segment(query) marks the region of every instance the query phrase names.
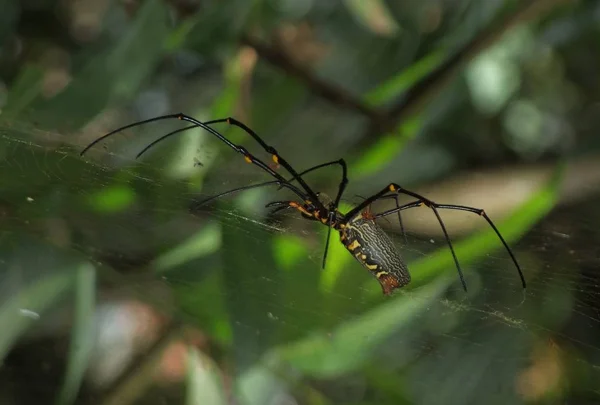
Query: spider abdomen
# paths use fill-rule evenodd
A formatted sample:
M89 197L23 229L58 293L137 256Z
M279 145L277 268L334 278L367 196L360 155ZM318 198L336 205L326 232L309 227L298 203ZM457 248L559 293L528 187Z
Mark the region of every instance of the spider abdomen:
M406 265L403 260L390 237L376 224L374 220L358 215L346 223L340 230L341 241L351 254L377 279L381 286L385 295L389 295L394 289L402 287L410 282L411 278Z

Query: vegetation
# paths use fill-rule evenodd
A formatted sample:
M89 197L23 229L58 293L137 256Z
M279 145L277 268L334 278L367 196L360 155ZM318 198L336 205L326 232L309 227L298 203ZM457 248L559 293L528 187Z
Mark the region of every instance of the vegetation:
M588 0L407 1L215 1L185 0L4 2L0 16L0 179L0 328L2 403L197 404L353 404L582 403L597 400L597 371L600 367L598 280L598 140L599 2ZM382 295L380 285L351 257L333 233L326 269L320 269L327 228L287 211L272 215L264 204L294 196L275 187L252 189L198 208L196 203L222 191L271 179L205 131L196 128L165 140L136 160L136 154L157 138L182 126L179 120L166 120L123 131L79 156L86 145L117 127L158 115L183 112L203 121L233 116L247 124L274 146L299 171L343 156L348 163L350 183L342 205L342 212L394 181L440 202L485 208L517 255L529 284L524 293L512 262L485 221L469 213L442 213L470 288L464 292L435 216L426 207L404 211L406 242L394 217L380 222L397 243L411 270L412 283L389 298ZM305 176L321 195L335 195L340 175L334 166ZM270 163L272 159L242 131L220 123L214 128ZM394 205L382 200L371 208L378 212Z

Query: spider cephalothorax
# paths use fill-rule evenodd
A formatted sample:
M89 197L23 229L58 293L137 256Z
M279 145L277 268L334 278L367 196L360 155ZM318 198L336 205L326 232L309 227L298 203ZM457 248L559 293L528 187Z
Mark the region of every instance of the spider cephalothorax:
M508 252L517 269L524 289L526 284L523 274L514 255L496 227L484 210L467 206L436 203L395 183L391 183L380 191L367 198L344 215L338 209L343 194L348 183L347 166L343 158L314 166L299 173L271 146L267 144L252 130L244 124L232 118L217 119L203 123L185 114L170 114L130 124L113 131L95 140L82 151L82 155L95 144L116 133L132 127L159 120L174 119L190 122L190 126L173 131L159 138L148 145L136 156L138 157L160 141L183 131L194 128L203 128L244 157L245 161L257 166L274 178L274 180L232 189L211 197L197 204L202 205L221 197L245 190L273 185L288 189L298 197L298 201L294 200L275 201L266 205L275 212L285 209L297 209L305 219L319 222L328 227L327 239L322 264L325 268L331 231L335 228L340 234L340 240L357 261L367 269L379 282L385 295L409 283L411 279L407 267L391 239L376 222L376 220L396 213L402 227L400 212L412 208L424 205L432 210L439 223L453 257L463 288L467 289L466 283L452 244L438 210L442 209L459 210L475 213L483 217L492 228ZM241 128L247 133L271 156L276 168L284 168L291 177L287 179L279 173L272 166L257 158L244 147L233 143L209 125L225 123ZM336 197L332 200L321 194L314 191L306 182L302 176L315 170L337 164L341 168L342 174ZM396 208L375 214L370 211L371 203L384 199L395 199ZM398 195L406 195L416 200L400 205L398 201Z

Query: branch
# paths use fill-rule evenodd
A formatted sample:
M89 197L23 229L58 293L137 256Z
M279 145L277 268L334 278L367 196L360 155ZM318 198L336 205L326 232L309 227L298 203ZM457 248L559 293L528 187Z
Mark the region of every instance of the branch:
M423 108L432 97L437 93L457 74L460 69L483 51L493 45L508 31L515 26L535 19L548 12L558 5L573 0L530 0L502 21L474 38L445 62L407 92L406 96L389 109L387 114L388 120L384 121L389 127L378 129L393 130L397 123Z
M310 72L293 61L281 50L271 47L248 35L243 35L239 42L255 49L259 56L265 59L271 64L280 68L288 74L297 78L301 81L316 94L336 105L354 110L367 117L372 121L379 121L383 118L381 113L369 107L359 99L343 89L326 82L316 77Z

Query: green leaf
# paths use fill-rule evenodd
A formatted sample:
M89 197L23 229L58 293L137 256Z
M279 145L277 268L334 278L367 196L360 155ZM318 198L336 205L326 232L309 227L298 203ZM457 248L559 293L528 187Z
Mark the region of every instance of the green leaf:
M307 375L323 378L331 378L351 372L361 367L378 347L394 332L414 319L429 307L432 301L437 300L446 289L450 281L450 277L444 277L436 280L412 294L399 296L364 314L344 323L329 333L322 332L300 341L281 348L278 353L284 361Z
M495 224L509 245L520 238L551 210L558 200L561 183L563 176L565 165L561 163L556 166L554 174L547 184L542 187L531 198L515 209L512 215L500 222ZM411 263L410 268L412 280L409 288L417 287L442 274L456 274L456 268L450 252L446 244L430 255ZM465 239L458 242L452 242L463 271L467 269L467 265L484 257L494 250L505 250L497 236L490 227L486 228ZM369 295L375 297L380 293L379 289L366 285ZM519 279L515 268L514 273L515 280Z
M448 51L439 49L432 52L421 59L415 62L394 76L367 93L364 97L365 102L374 107L379 107L390 101L395 99L415 85L419 81L423 79L444 62L448 55Z
M67 368L63 385L56 401L57 405L66 405L74 403L85 374L87 368L95 337L94 323L94 319L96 284L95 269L91 264L85 263L78 268L75 281L75 305L74 324L71 330L71 339L67 364Z
M400 28L398 24L393 17L386 4L383 0L371 0L367 1L363 0L345 0L345 4L352 15L357 21L359 23L374 33L384 36L390 37L396 35Z
M222 405L227 404L226 394L224 389L224 385L217 365L209 358L194 348L190 348L188 352L187 394L186 397L186 404L191 405L207 404Z
M153 266L157 272L164 272L198 258L217 252L221 246L221 228L218 223L213 222L205 225L202 229L187 240L181 243L177 246L161 255L154 261Z
M130 187L126 185L113 185L90 193L87 197L87 202L95 211L107 213L115 212L119 212L124 210L135 202L137 197L134 190Z
M251 220L246 221L242 218L234 225L223 227L223 243L221 251L223 263L223 278L227 304L233 331L233 351L237 365L242 369L256 361L260 357L262 352L271 346L274 339L277 325L268 315L273 309L272 295L276 295L281 285L281 273L274 263L271 247L272 231L263 227ZM250 333L249 331L260 331L260 334Z
M548 183L533 195L530 199L514 210L512 215L496 225L508 244L519 239L541 219L545 217L555 205L558 200L560 188L565 166L562 162L557 166L554 174ZM454 244L455 250L460 263L466 265L484 257L494 250L505 250L497 236L489 226L485 229L464 240ZM455 271L454 262L446 246L433 255L420 260L411 265L414 269L415 276L413 280L416 286L423 283L444 271ZM518 277L515 269L513 277Z
M273 371L278 368L281 364L274 356L270 355L263 361L257 363L240 375L236 382L234 391L236 399L240 404L247 405L260 405L272 403L276 403L276 399L280 400L285 397L286 391L284 383Z
M402 295L356 318L341 325L330 333L319 333L279 349L278 354L285 361L308 375L320 377L334 377L354 371L361 367L378 346L393 332L406 325L429 307L433 301L438 300L455 277L454 264L446 246L426 258L410 264L412 279L410 287L422 286L410 294ZM561 163L550 181L528 201L518 208L513 215L498 225L507 241L515 240L522 235L550 210L556 202L564 168ZM497 247L499 243L493 231L487 229L455 245L456 251L460 261L465 264L484 256ZM370 280L367 286L370 293L380 295L380 287Z
M351 169L353 176L358 179L375 174L382 169L383 166L394 160L402 150L407 141L411 140L418 132L422 125L421 115L417 115L401 123L396 131L392 134L385 135L379 139L377 143L373 146L357 160L351 163Z
M65 270L51 274L39 280L8 297L0 308L0 328L2 332L0 335L0 362L4 359L17 339L28 329L32 326L35 321L25 314L41 314L64 295L72 286L74 281L75 273L69 270Z
M40 94L44 72L42 68L36 65L31 64L25 66L19 74L9 90L6 102L1 112L0 117L3 121L14 117L27 108Z
M74 78L64 90L50 100L40 100L34 107L41 123L45 126L53 128L79 129L104 109L112 101L132 98L146 79L153 71L164 51L164 46L169 34L167 5L161 0L149 0L142 3L135 20L127 32L114 46L95 57L80 71L76 73Z

